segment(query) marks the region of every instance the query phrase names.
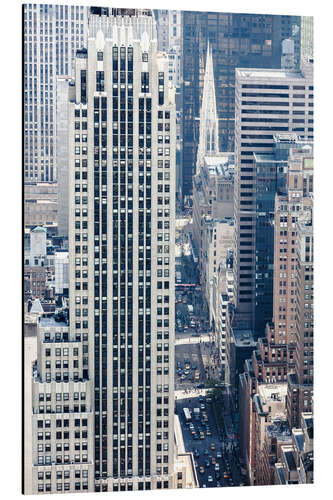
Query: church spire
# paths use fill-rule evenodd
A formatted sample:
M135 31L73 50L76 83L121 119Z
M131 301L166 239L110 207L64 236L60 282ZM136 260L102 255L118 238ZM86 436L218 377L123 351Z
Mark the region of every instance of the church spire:
M202 104L200 114L200 134L197 155L196 173L198 173L204 156L209 155L216 155L219 151L218 119L217 117L216 102L214 77L212 51L211 47L208 40L206 64L204 82Z

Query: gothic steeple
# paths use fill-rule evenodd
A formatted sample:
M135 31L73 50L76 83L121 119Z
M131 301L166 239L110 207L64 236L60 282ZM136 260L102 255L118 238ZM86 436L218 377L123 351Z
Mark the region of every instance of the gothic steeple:
M199 144L197 154L196 173L198 173L204 156L209 155L214 155L218 154L219 150L218 122L216 106L215 86L214 79L213 66L212 51L209 42L208 42L206 63L203 92L202 104L200 114L200 131Z

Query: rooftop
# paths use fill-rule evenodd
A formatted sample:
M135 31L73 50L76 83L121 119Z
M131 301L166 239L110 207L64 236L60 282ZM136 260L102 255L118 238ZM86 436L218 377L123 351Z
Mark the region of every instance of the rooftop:
M289 471L296 471L297 468L292 448L283 448L283 455L287 466Z
M276 418L271 424L266 427L266 431L269 436L277 438L280 441L290 441L291 439L291 433L289 427L288 422L286 419Z
M258 388L259 395L262 399L264 404L268 404L273 402L277 402L284 401L284 399L287 395L287 383L275 383L273 384L260 384Z
M236 68L236 78L249 79L261 79L266 82L270 79L293 80L297 79L301 80L305 80L303 74L299 71L289 71L286 69L277 69L255 68Z
M43 317L41 318L40 319L40 326L43 327L62 327L60 328L68 326L68 324L64 321L57 321L56 322L55 317Z
M293 429L292 432L295 442L298 452L299 452L303 451L304 443L304 434L302 430L300 429Z
M252 330L248 329L236 328L232 329L236 347L254 347L256 346L256 342L254 340Z
M286 480L284 475L283 468L282 464L277 463L276 465L275 463L275 468L278 478L280 482L280 484L286 484Z

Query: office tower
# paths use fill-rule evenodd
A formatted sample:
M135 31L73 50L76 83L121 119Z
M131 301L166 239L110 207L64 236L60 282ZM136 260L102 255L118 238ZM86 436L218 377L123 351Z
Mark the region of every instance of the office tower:
M258 226L258 213L256 228L256 258L261 272L256 275L257 291L260 286L260 296L257 292L256 321L256 326L268 315L270 302L273 310L273 320L266 320L266 336L258 340L258 355L254 352L253 359L253 369L258 380L273 383L282 381L286 382L288 373L295 373L296 323L296 260L297 222L304 212L310 210L313 185L313 155L311 145L297 140L296 134L278 133L280 148L278 156L288 155L288 161L280 160L276 164L271 160L269 165L271 170L281 171L283 182L279 187L275 197L274 224L268 212L260 214ZM273 286L269 271L273 269ZM256 163L258 172L264 166ZM270 183L265 180L264 184L269 187Z
M256 274L258 265L256 251L256 235L257 213L260 217L260 207L257 201L257 175L255 170L254 155L262 155L271 154L274 146L273 134L277 132L295 132L302 140L313 139L313 99L312 62L302 64L302 69L293 73L282 70L252 69L236 69L235 110L235 188L234 192L235 234L234 274L235 298L238 314L245 320L255 325L255 313L257 290ZM264 335L264 331L260 330L255 332L256 337Z
M75 72L75 85L70 85L69 122L69 142L70 192L69 215L70 294L71 328L82 335L86 362L86 375L92 384L94 491L107 491L167 488L172 486L174 450L173 416L174 410L174 339L174 284L175 154L175 116L174 91L168 84L168 57L157 52L156 26L151 10L92 8L89 23L88 48L77 53Z
M312 198L310 198L308 207L299 217L297 224L296 265L296 290L295 325L296 327L295 372L288 375L288 399L287 403L288 411L288 418L291 426L300 426L301 416L302 412L308 412L313 410L313 324L314 317L313 312L313 231L312 208Z
M181 195L181 146L182 142L181 125L181 92L182 70L181 58L182 54L182 38L181 36L182 24L181 20L182 16L182 12L177 10L154 10L156 21L158 46L158 50L165 52L168 56L168 80L176 90L176 108L177 110L176 117L176 188L177 198L180 199Z
M181 33L182 25L181 20L182 12L177 10L154 10L157 27L158 50L167 53L169 58L169 80L178 91L180 89L181 79Z
M72 74L73 58L76 50L86 44L87 16L87 7L77 6L30 4L24 4L23 9L24 49L24 181L57 181L55 160L56 148L56 79L58 75L68 76Z
M167 52L170 46L169 41L169 29L170 25L169 20L169 10L165 10L161 9L162 10L155 10L154 13L156 21L157 26L157 36L158 50L160 51Z
M273 273L278 263L274 262L278 251L274 247L280 239L273 233L276 228L276 222L274 222L275 199L276 193L285 194L291 186L288 179L291 160L290 155L294 147L297 152L303 147L307 148L307 143L302 142L296 133L276 132L273 136L272 154L254 153L254 170L256 174L255 192L256 208L255 245L256 263L256 297L254 314L256 331L264 331L267 323L271 321L273 313L273 303L276 296L277 290L273 294Z
M219 119L219 151L234 151L235 85L235 68L239 67L274 68L280 68L281 60L281 41L291 36L293 27L300 24L300 16L258 15L183 11L182 16L183 84L182 88L183 114L182 189L183 196L192 194L192 179L194 174L196 161L196 150L199 139L199 118L204 80L204 68L208 41L211 45L216 87L217 112Z
M310 145L296 143L290 151L286 188L286 192L277 194L275 202L274 231L274 283L273 320L275 336L275 344L296 345L296 340L296 275L297 223L303 212L308 210L312 203L311 198L313 190L313 153Z

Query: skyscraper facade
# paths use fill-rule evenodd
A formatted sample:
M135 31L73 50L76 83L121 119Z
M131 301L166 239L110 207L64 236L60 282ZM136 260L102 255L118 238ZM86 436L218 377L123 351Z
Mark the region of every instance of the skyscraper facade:
M168 82L168 58L157 52L156 25L150 10L91 8L87 49L78 50L75 62L75 80L68 82L69 242L69 324L42 318L38 326L37 359L33 367L32 414L32 480L27 479L26 493L171 489L175 484L173 475L174 463L174 275L175 175L175 137L176 115L173 89Z
M172 291L174 280L175 156L175 115L174 92L168 82L168 57L164 54L158 54L155 22L151 12L132 9L94 9L89 21L88 50L77 53L75 79L69 106L69 138L70 192L69 215L70 294L71 326L86 339L82 346L85 351L87 375L92 381L94 432L94 491L166 488L171 487L174 451L173 420L174 295Z
M257 220L257 194L257 173L254 161L254 155L271 154L274 146L273 135L277 132L294 132L302 139L313 139L313 97L312 62L303 65L302 71L289 72L284 70L250 69L236 69L235 112L235 190L234 194L235 208L235 245L234 268L235 303L239 314L254 327L257 290L257 268L260 264L257 260L255 235ZM255 336L264 336L264 330L256 331Z
M208 41L212 49L216 89L217 111L219 119L219 150L224 151L233 151L234 146L235 92L235 68L239 67L274 68L280 68L281 60L281 41L291 36L293 27L300 24L300 16L293 16L234 14L218 12L198 12L184 11L182 20L183 80L183 126L182 175L182 188L183 196L192 193L192 179L195 170L196 156L196 149L199 138L199 116L204 80L204 68Z
M86 44L87 26L87 7L78 6L33 4L25 4L23 8L24 54L24 181L56 181L56 80L57 76L71 76L72 74L75 51Z

